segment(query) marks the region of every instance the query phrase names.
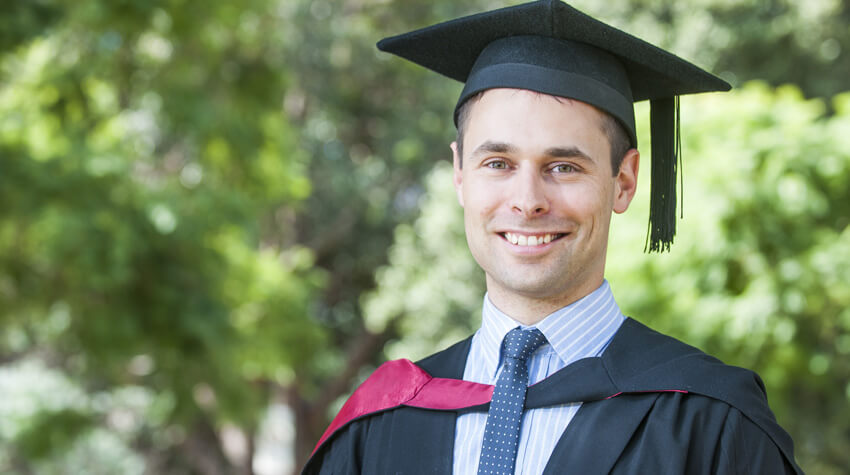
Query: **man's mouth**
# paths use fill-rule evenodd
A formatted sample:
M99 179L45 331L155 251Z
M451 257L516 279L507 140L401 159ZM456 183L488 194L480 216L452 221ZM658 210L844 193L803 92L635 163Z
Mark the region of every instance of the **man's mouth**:
M566 235L565 233L554 233L532 234L524 234L512 232L502 232L504 233L499 233L503 238L514 245L525 246L535 246L547 244Z

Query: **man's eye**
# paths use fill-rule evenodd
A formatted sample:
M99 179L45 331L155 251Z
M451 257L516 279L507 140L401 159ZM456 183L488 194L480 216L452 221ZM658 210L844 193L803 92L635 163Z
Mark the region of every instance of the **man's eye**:
M503 169L507 168L507 166L506 162L502 161L498 160L500 161L492 161L488 163L487 162L487 167L494 169Z
M575 167L569 164L558 164L552 169L556 172L561 173L570 173L575 171Z

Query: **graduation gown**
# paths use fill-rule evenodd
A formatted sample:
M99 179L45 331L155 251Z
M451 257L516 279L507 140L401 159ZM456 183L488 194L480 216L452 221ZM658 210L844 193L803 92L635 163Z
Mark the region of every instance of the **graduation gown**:
M601 357L585 358L571 364L527 389L526 408L534 408L579 401L583 404L558 441L543 474L762 474L803 473L794 461L791 437L778 425L767 404L763 383L754 372L725 364L688 345L654 331L632 319L626 319ZM307 474L445 474L452 473L456 417L466 411L487 411L494 386L461 381L471 341L470 337L419 362L401 360L385 363L354 392L318 443L302 473Z

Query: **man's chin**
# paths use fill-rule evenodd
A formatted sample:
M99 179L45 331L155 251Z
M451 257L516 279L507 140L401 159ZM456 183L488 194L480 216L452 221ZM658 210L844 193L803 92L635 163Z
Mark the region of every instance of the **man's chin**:
M560 292L557 290L560 286L554 284L554 281L538 273L531 275L514 275L507 278L499 279L497 285L504 293L527 299L540 300L548 300L553 298L557 298Z

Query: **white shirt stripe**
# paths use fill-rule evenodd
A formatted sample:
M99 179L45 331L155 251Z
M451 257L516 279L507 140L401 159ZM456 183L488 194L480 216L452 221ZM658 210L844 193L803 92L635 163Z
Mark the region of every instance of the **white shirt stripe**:
M536 383L575 361L583 358L601 355L625 318L620 311L606 280L601 286L583 298L549 315L535 326L546 336L548 343L541 346L529 359L529 385ZM569 423L580 407L579 403L527 410L523 415L515 473L526 475L542 473L555 446ZM503 313L485 295L482 316L482 326L473 337L464 373L463 380L495 385L501 368L500 355L501 343L507 333L518 326L525 327ZM486 411L460 415L457 419L454 454L454 474L476 474L487 417Z

